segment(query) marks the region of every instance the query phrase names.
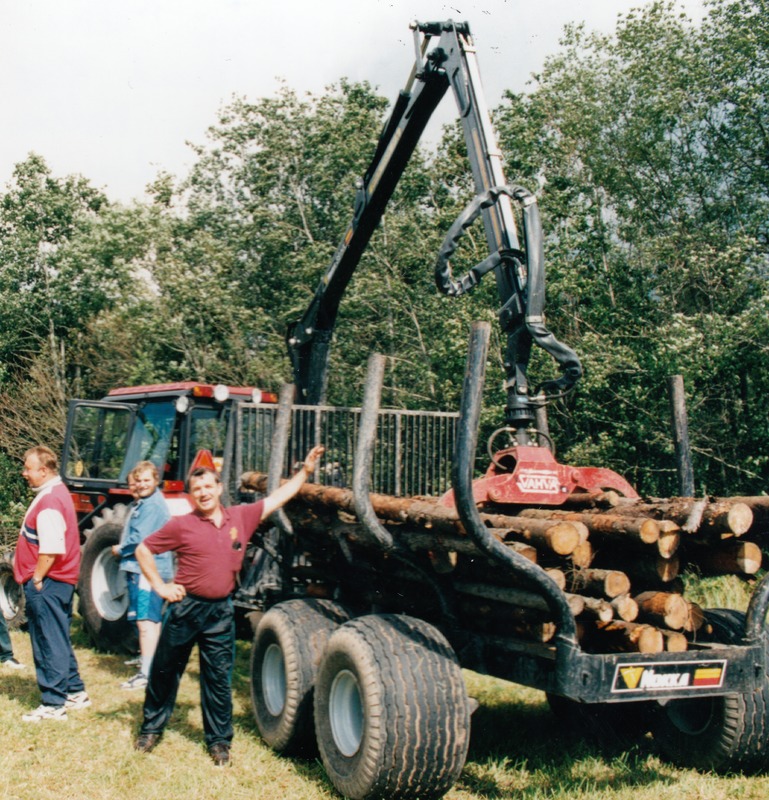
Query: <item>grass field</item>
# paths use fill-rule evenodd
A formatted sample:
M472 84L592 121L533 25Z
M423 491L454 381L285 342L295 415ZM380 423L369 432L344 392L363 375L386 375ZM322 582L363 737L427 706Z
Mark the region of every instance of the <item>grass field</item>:
M17 657L29 666L22 672L0 670L0 797L27 800L68 800L72 798L102 800L213 800L314 800L337 797L317 760L297 761L278 757L261 743L251 716L248 679L249 645L239 641L234 684L236 734L233 746L233 767L224 770L213 767L203 745L195 653L183 681L175 714L162 743L149 756L133 752L132 744L140 719L143 693L121 691L118 684L132 673L121 656L98 653L89 648L76 619L73 636L82 673L94 706L69 715L67 722L21 723L21 715L39 704L28 636L22 632L11 633ZM769 777L719 776L678 769L661 761L650 738L630 751L606 755L565 728L549 710L542 693L467 672L466 679L470 693L481 703L474 716L469 758L460 780L446 797L452 800L499 798L594 800L716 800L723 798L769 798Z

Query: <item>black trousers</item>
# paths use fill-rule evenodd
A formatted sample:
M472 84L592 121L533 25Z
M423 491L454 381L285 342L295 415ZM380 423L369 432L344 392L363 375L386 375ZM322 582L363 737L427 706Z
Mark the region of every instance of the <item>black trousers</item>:
M221 742L230 743L233 736L232 711L232 672L234 661L235 634L233 605L229 598L214 601L188 595L181 601L170 605L164 618L157 648L152 663L146 691L141 733L162 733L173 712L180 681L194 645L198 644L200 663L200 693L205 739L208 746Z

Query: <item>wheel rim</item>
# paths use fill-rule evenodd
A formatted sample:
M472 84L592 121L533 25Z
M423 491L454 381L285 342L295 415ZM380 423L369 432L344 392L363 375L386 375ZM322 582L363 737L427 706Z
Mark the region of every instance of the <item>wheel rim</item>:
M107 621L115 621L120 619L126 614L128 607L128 601L127 584L125 574L119 570L119 560L112 555L110 548L105 548L95 559L91 575L91 593L94 604L100 616Z
M329 717L333 739L340 752L347 757L353 756L359 749L363 738L364 720L363 707L359 683L355 675L350 670L342 670L334 677L329 696Z
M0 578L0 611L6 620L12 620L19 613L20 595L21 590L19 586L15 581L10 573L4 573Z
M262 662L262 673L261 678L262 692L267 709L272 716L279 716L285 707L286 691L286 677L285 664L281 648L273 643L266 648Z
M714 713L714 700L705 698L674 700L666 704L664 710L671 723L680 731L689 735L695 735L700 734L707 730L712 721Z

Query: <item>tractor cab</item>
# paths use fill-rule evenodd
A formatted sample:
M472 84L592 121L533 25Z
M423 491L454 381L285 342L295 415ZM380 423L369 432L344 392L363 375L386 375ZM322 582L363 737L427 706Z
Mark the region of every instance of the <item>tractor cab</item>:
M230 470L232 443L231 426L232 410L237 403L276 403L276 396L250 387L232 387L191 382L116 388L100 401L73 400L70 404L62 463L62 477L73 494L82 530L103 508L128 500L127 475L137 462L145 460L156 464L161 478L161 488L169 501L183 494L185 478L194 464L198 463L202 453L209 454L214 466L226 477Z

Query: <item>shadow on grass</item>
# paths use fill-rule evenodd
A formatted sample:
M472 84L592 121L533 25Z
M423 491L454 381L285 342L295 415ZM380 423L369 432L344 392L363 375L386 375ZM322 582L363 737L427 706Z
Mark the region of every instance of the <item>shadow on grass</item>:
M13 698L20 703L24 709L24 713L35 708L41 704L40 693L36 683L34 666L26 665L26 669L12 672L4 670L0 675L0 694Z
M560 795L588 796L605 788L642 787L657 783L668 784L673 780L667 770L656 768L650 758L654 753L653 743L647 738L627 749L607 745L587 736L584 728L573 726L553 713L544 698L540 701L512 702L496 705L481 705L472 717L472 732L467 762L457 786L485 798L497 798Z

